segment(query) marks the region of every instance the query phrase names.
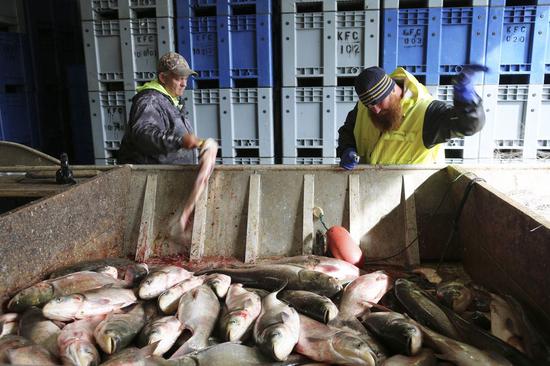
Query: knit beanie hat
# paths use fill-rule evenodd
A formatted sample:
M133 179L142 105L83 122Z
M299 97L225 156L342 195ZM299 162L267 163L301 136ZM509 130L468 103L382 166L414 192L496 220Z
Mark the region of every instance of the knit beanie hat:
M375 67L370 67L362 71L355 79L355 90L361 101L364 105L368 107L379 103L391 93L395 85L395 81L388 76L382 68L374 66Z

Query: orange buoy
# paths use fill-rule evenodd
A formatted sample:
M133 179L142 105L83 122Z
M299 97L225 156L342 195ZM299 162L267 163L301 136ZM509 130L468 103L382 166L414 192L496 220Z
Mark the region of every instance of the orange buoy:
M364 263L365 258L359 246L355 242L348 231L343 226L332 226L326 233L328 248L334 257L345 261L361 268Z

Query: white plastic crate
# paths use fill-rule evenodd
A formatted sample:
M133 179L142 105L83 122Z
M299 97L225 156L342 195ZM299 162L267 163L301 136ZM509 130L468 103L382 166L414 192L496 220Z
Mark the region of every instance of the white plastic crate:
M237 88L235 89L207 89L185 90L184 99L188 116L198 136L215 138L219 142L223 164L273 164L274 151L273 130L273 106L272 102L273 96L271 88Z
M379 65L379 36L380 10L368 10L366 11L319 12L282 14L282 63L283 87L299 86L301 80L314 78L319 79L318 86L336 86L338 78L346 77L351 78L359 74L366 67Z
M283 164L334 164L336 160L336 151L338 135L338 130L344 123L348 112L352 110L358 100L353 87L346 86L344 87L312 87L282 88L282 110Z
M102 91L110 89L107 84L114 82L124 82L124 90L133 90L139 85L156 77L156 68L159 57L165 53L175 49L173 18L142 18L137 19L86 21L82 23L85 56L87 72L88 90L93 91Z
M127 19L139 17L142 13L152 14L152 17L174 17L173 0L80 0L81 20L101 20L107 18Z
M544 118L541 110L542 85L485 85L483 95L486 114L486 124L480 135L480 162L503 161L535 161L537 153L537 127L539 123L539 118Z

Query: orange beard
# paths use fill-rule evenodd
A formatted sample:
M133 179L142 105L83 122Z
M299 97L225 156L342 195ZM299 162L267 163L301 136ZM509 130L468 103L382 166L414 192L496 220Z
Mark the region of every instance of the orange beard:
M388 108L379 112L378 114L373 113L369 108L368 112L370 117L373 122L374 126L382 132L382 133L390 131L397 130L401 124L402 116L402 109L400 103L400 98L394 94L390 94L390 104Z

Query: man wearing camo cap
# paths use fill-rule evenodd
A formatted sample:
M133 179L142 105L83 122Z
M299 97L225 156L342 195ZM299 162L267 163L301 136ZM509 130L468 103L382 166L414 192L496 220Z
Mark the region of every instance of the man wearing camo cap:
M185 116L185 111L182 98L189 76L197 75L182 56L175 52L168 52L160 58L157 68L157 78L139 87L133 99L128 123L117 158L119 163L148 164L197 164L197 149L202 141L195 136L191 124Z

